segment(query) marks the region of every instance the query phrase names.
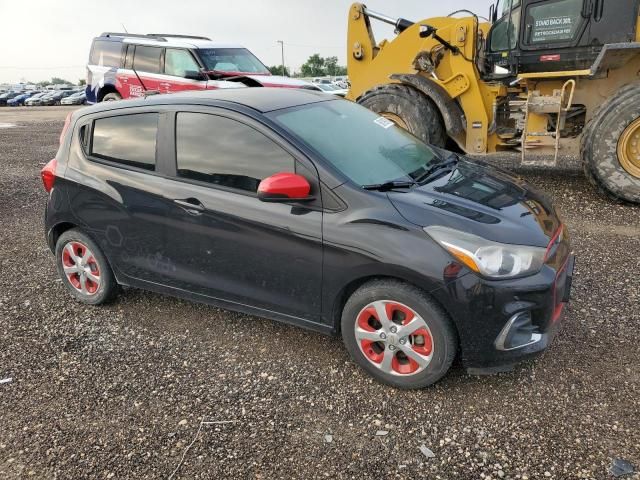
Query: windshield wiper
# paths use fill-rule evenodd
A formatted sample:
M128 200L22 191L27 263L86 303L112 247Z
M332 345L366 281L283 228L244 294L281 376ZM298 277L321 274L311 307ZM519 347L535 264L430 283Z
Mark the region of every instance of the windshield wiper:
M409 188L417 184L413 181L389 181L383 183L377 184L363 185L362 188L366 190L374 190L383 192L392 190L398 188Z
M457 165L459 158L456 154L452 154L452 155L445 159L432 165L425 172L414 180L418 183L427 183L442 175L451 171L453 166Z

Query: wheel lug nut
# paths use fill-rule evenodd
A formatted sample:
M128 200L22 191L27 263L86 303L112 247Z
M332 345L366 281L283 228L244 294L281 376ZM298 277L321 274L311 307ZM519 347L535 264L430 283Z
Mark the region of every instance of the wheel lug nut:
M381 333L380 336L380 338L384 340L384 339L388 338L387 337L385 333Z
M389 350L393 351L394 349L395 351L395 346L393 345L389 345Z
M400 344L404 345L406 343L406 339L404 338L403 338L399 340Z
M397 331L397 329L394 325L393 328L392 326L390 330L391 332L392 333L396 333Z

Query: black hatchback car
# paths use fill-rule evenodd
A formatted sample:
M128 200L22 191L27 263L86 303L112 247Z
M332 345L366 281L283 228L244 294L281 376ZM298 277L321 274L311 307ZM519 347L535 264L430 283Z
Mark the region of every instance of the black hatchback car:
M137 287L287 322L327 333L340 333L352 358L379 381L399 387L417 389L441 379L458 355L469 370L500 371L547 348L569 296L573 265L567 231L549 202L520 179L505 172L429 146L369 110L345 100L310 91L261 88L247 88L211 92L191 92L124 102L108 102L76 111L67 118L57 156L41 172L49 197L46 210L46 235L60 275L72 296L86 304L100 304L113 298L121 284Z

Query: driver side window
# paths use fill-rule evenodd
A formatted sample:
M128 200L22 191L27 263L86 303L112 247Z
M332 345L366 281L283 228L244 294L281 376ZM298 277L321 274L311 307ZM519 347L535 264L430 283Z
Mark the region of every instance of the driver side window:
M189 51L180 49L171 49L167 48L165 56L165 74L185 78L188 72L199 71L199 67Z

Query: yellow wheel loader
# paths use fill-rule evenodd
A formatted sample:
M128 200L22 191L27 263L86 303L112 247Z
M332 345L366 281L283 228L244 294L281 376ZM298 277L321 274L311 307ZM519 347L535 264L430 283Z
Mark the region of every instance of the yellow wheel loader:
M415 22L378 13L357 2L350 7L348 22L348 72L351 86L347 97L388 118L428 143L477 155L513 150L520 151L522 165L556 166L562 156L581 156L587 178L603 193L616 200L640 203L640 21L638 0L506 0L501 10L499 2L491 7L488 18L484 19L465 9L446 16ZM376 43L371 25L372 19L394 25L396 37Z

